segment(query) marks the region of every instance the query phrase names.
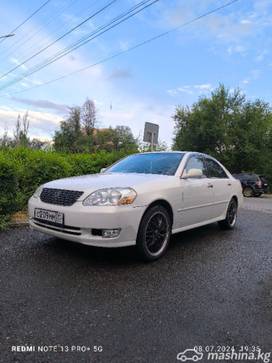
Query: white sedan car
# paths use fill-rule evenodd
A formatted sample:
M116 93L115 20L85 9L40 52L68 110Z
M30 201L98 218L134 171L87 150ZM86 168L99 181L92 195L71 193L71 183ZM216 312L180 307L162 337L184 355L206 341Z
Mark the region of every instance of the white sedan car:
M176 233L215 222L225 229L232 229L235 225L237 217L237 211L242 202L242 191L240 182L232 177L228 170L215 159L207 155L194 152L151 152L131 155L119 161L99 174L79 176L51 181L39 187L29 201L29 217L30 226L34 229L54 236L92 246L111 247L119 247L136 245L138 251L145 260L154 260L162 256L167 248L171 234Z

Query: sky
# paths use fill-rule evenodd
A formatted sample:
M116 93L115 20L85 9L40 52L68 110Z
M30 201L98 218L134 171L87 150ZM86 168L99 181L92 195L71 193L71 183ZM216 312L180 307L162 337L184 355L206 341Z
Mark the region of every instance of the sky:
M272 103L271 83L272 61L272 0L240 0L226 8L132 51L81 72L46 85L46 82L88 66L147 39L174 28L204 13L228 2L228 0L160 0L140 13L80 48L30 76L26 76L31 69L106 23L141 0L114 0L111 5L70 34L4 77L2 76L48 45L85 19L110 3L110 0L50 0L39 12L15 32L15 36L0 42L0 135L6 131L12 135L18 113L29 112L30 124L30 136L45 140L52 138L60 123L68 115L68 107L82 105L87 97L95 101L97 111L99 127L122 125L129 126L136 137L142 138L145 121L159 123L160 129L159 139L171 145L174 127L173 116L178 105L189 106L204 95L209 95L221 82L231 89L239 88L251 99L260 98ZM0 9L0 36L9 33L45 2L45 0L1 0Z

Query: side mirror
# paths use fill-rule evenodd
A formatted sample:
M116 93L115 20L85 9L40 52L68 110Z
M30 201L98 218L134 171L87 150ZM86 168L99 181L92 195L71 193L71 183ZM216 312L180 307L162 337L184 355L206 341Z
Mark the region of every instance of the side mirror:
M191 169L186 173L184 170L182 177L181 175L181 179L196 178L201 178L203 175L203 173L201 169L191 168L193 169Z
M104 173L106 169L107 168L101 168L100 173Z

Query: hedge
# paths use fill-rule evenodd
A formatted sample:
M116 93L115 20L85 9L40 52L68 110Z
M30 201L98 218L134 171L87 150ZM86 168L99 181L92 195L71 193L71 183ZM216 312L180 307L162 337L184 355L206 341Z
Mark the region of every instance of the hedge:
M97 173L103 168L108 166L127 154L123 152L99 152L95 154L67 154L19 148L7 149L0 150L0 229L3 229L7 224L10 216L13 212L26 209L28 200L38 186L52 180L72 176Z
M18 191L18 185L17 170L15 166L10 160L6 160L5 156L0 154L0 230L4 228L7 224L10 216L12 212L16 211L17 207L17 198L16 198Z

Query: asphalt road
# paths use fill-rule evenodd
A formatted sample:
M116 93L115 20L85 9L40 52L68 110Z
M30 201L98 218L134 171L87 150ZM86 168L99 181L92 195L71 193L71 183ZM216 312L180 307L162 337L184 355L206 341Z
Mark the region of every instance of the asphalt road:
M271 213L254 208L248 209L248 203L255 204L255 199L251 199L240 212L237 227L234 231L220 231L216 224L179 234L172 238L170 249L164 258L152 264L142 263L135 258L133 249L105 250L87 247L59 240L31 231L27 228L17 228L0 234L0 249L1 253L0 268L0 320L1 362L104 362L108 363L149 362L176 362L177 353L195 346L232 346L259 345L265 353L272 350L272 257L272 224ZM12 352L12 346L57 346L57 350L69 349L73 346L85 346L91 349L85 352ZM94 346L102 346L104 350L100 353L93 352Z

